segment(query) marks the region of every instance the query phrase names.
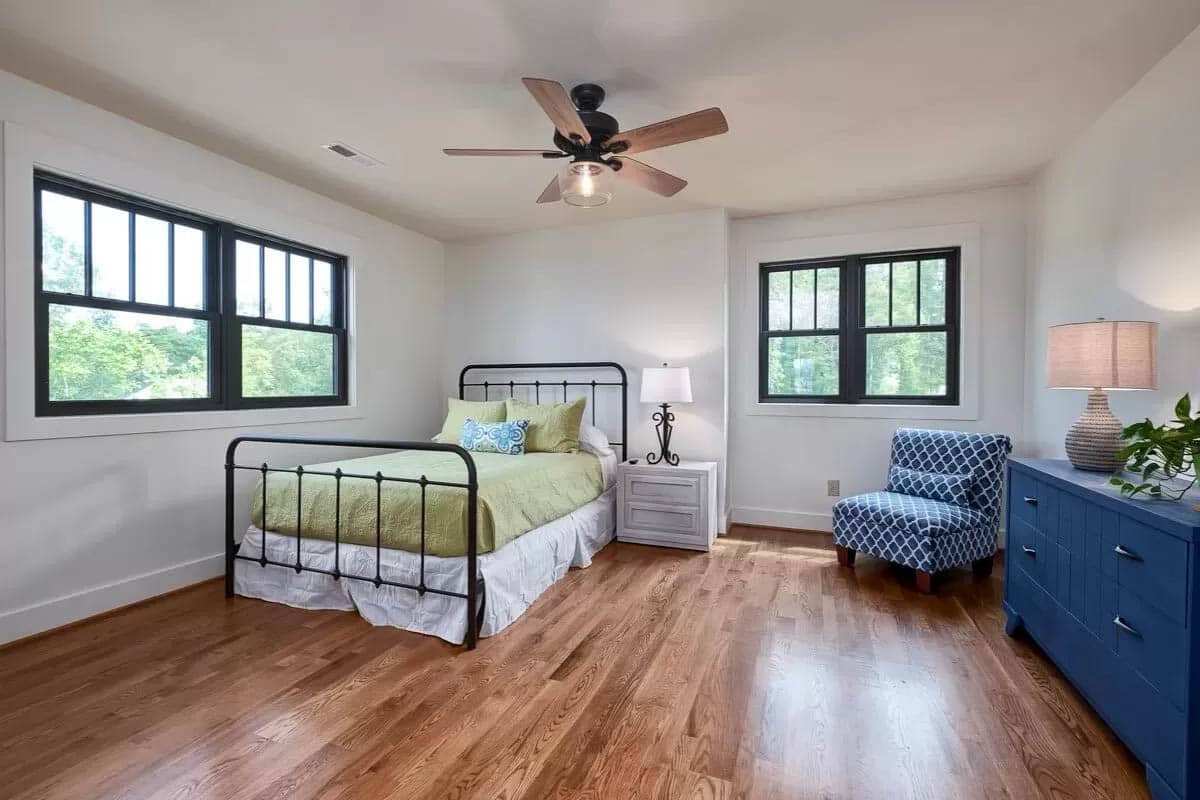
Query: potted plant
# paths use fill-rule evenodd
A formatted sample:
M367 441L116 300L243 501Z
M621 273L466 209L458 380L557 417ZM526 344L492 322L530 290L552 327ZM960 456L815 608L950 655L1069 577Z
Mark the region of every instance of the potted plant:
M1176 418L1156 427L1149 419L1124 427L1121 439L1127 443L1122 449L1120 455L1126 462L1124 472L1115 474L1110 480L1111 484L1118 487L1123 495L1134 496L1144 494L1152 498L1179 501L1197 482L1196 466L1200 456L1200 414L1192 415L1190 396L1186 394L1177 402L1174 411Z

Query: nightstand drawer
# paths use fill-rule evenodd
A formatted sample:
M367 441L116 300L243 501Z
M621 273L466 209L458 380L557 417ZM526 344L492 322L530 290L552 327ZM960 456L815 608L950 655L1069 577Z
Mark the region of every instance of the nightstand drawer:
M703 505L704 489L702 475L674 475L625 472L624 477L625 497L630 501L643 501L652 503L696 507Z
M699 507L682 507L629 500L625 504L623 517L623 528L631 530L641 530L649 532L660 532L704 538L705 532L702 523L702 513Z

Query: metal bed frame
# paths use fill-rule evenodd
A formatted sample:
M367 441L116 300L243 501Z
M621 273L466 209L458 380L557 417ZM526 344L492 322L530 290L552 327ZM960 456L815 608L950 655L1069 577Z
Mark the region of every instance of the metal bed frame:
M486 603L485 583L477 568L478 553L477 526L478 486L476 466L470 452L455 444L447 443L289 436L247 435L232 439L226 451L225 533L226 547L225 596L233 597L235 565L238 560L304 572L323 573L337 581L345 579L409 589L423 596L426 592L465 599L467 619L466 649L475 649ZM408 450L455 453L463 460L467 474L466 482L433 481L424 476L407 477L349 473L339 468L331 472L294 467L273 467L265 462L258 465L238 464L235 459L238 446L246 442L387 450ZM569 387L589 387L592 424L596 422L596 393L598 388L619 388L621 393L621 440L610 443L621 448L621 460L626 459L628 432L628 382L625 368L614 362L550 362L538 363L472 364L462 368L459 377L459 399L466 399L467 389L482 389L483 400L489 400L492 390L508 388L508 397L514 398L517 387L533 387L535 403L540 405L543 389L553 392L556 401L559 388L565 403ZM426 495L428 486L459 488L467 491L467 592L450 591L427 586L425 580ZM414 484L421 488L420 569L418 584L388 580L381 575L381 495L384 482ZM376 486L375 575L363 575L341 571L341 484L345 479L373 481ZM332 476L335 481L334 569L323 569L302 563L302 491L304 475ZM268 528L266 480L269 473L285 473L297 475L296 559L292 563L267 558L266 535ZM260 555L256 557L239 554L240 544L235 537L235 478L238 471L260 472L263 504ZM467 381L470 372L495 372L512 373L560 370L615 371L620 380L504 381Z

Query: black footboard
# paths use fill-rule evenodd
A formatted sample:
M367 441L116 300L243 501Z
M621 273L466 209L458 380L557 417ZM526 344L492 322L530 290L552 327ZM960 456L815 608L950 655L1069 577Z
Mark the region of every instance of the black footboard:
M239 559L256 563L263 567L271 566L326 574L337 580L346 579L410 589L424 596L426 592L465 599L466 603L467 626L466 645L469 650L475 647L483 615L485 591L484 582L478 571L477 513L478 489L476 466L469 452L455 444L375 440L333 439L310 437L249 435L237 437L230 442L226 456L226 565L225 582L226 596L234 596L234 566ZM467 480L463 483L428 480L423 474L420 478L345 473L340 468L332 472L308 470L301 466L290 468L273 467L268 464L242 465L235 462L236 451L243 442L291 444L398 451L411 450L454 453L462 459L466 467ZM461 488L467 492L467 588L465 593L429 587L425 583L426 491L429 486ZM417 584L392 581L381 576L381 494L383 484L389 482L409 483L419 486L421 491L420 550L420 576ZM341 571L341 483L343 479L373 480L376 485L375 551L375 575L362 575ZM335 498L334 567L330 570L302 564L301 539L303 479L305 475L319 475L335 478ZM297 475L296 559L292 564L267 558L266 539L267 519L266 476L271 472ZM258 558L239 554L240 545L235 539L235 475L238 470L257 472L263 477L263 508L261 553Z

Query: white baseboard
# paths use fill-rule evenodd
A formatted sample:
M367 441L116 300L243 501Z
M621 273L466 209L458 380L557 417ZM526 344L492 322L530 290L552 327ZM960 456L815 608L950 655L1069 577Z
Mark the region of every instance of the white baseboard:
M0 613L0 644L16 640L64 625L223 574L224 568L224 553L219 553L59 597L37 604Z
M733 507L732 512L732 522L807 530L832 532L832 514L828 512L804 512L788 510L747 507Z

